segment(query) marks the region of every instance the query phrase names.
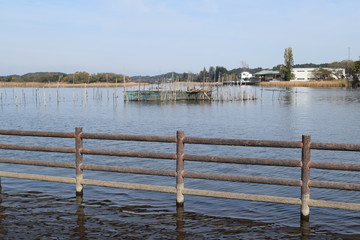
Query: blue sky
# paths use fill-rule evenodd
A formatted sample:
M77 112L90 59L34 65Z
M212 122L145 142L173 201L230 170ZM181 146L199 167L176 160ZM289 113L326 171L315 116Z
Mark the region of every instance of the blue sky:
M91 73L106 72L123 73L127 75L155 75L173 71L197 73L205 67L216 66L223 66L229 70L240 67L244 61L252 68L259 67L270 68L283 62L283 53L285 48L292 46L295 64L308 63L320 63L344 60L348 58L348 49L352 60L358 60L360 55L360 0L305 0L301 1L283 0L156 0L0 0L0 75L23 74L30 72L55 71L70 73L78 71L85 71Z

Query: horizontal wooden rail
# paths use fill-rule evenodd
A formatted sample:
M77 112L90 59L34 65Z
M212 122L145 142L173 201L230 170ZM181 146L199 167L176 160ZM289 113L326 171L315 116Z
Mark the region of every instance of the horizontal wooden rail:
M320 188L336 189L343 190L360 191L360 184L348 183L335 182L323 181L310 181L309 185L311 186L309 187Z
M313 142L312 144L311 142L311 149L318 150L323 150L340 151L360 151L360 144L343 144L325 143L317 143Z
M311 163L310 161L310 167L313 168L321 169L334 170L353 171L360 171L360 164L337 163L319 162L312 161Z
M230 139L208 138L187 137L184 139L184 143L193 144L198 144L219 145L240 146L257 147L261 147L282 148L302 148L302 143L300 142L282 141L278 141L256 140L252 140Z
M34 160L24 159L6 158L0 158L0 163L8 163L13 164L30 165L37 166L50 167L69 168L75 168L75 163L71 162L60 162L46 161Z
M23 136L44 137L64 138L74 138L74 133L72 132L53 132L35 131L28 131L10 130L0 130L0 135L4 135Z
M76 182L74 178L66 177L62 177L43 175L32 174L20 173L6 172L0 171L0 177L5 177L22 179L37 180L42 181L57 182L62 183L66 183L75 184Z
M118 166L97 165L89 164L84 164L82 167L83 170L91 170L102 171L115 172L126 173L141 174L150 175L165 176L169 176L174 177L177 175L175 170L161 170L157 169L139 168L122 167Z
M318 200L310 199L309 202L309 206L316 207L329 208L345 210L358 211L360 211L360 204L358 203L353 203L341 202L322 200Z
M239 175L217 174L213 173L191 172L184 172L184 177L189 178L205 179L212 180L230 181L237 182L255 183L264 184L280 185L293 186L301 186L301 180L297 179L274 178L266 177L244 176Z
M97 149L82 149L81 152L82 154L97 155L117 156L130 157L143 158L147 158L166 159L176 159L176 154L167 153L147 152L126 151L107 150Z
M262 202L277 203L286 204L301 205L301 200L297 198L281 197L274 196L260 195L252 194L234 193L230 192L212 191L205 190L191 189L185 188L182 193L189 195L202 196L220 198L234 199L241 200L253 201Z
M75 153L75 148L65 147L61 147L43 146L23 145L7 144L6 144L0 144L0 149L15 150L33 151L50 152L69 153Z
M185 154L184 156L184 160L191 161L209 162L226 163L240 164L257 165L279 166L288 167L301 167L301 161L299 160L276 159L254 158L231 157L214 156L200 155L193 155Z
M135 190L140 190L151 191L167 193L176 193L176 189L175 187L171 187L154 185L141 184L118 182L105 181L88 179L82 179L81 183L86 185L101 186L108 187L121 188Z
M120 182L106 181L86 179L82 179L81 183L88 185L101 186L118 188L122 188L138 190L142 190L162 192L171 193L176 193L176 187L171 187L152 185L141 184L127 183ZM74 178L62 177L58 177L45 175L41 175L21 173L6 172L0 171L0 177L4 177L24 179L33 180L45 181L54 182L64 183L75 184L76 182Z
M302 141L280 141L258 140L227 139L211 138L185 137L183 131L178 131L176 137L114 134L84 133L81 128L76 128L75 133L4 130L0 130L0 135L39 137L70 138L75 139L75 147L43 146L8 144L0 144L0 149L27 151L70 153L75 154L75 162L60 162L10 158L0 158L0 163L63 168L72 168L76 170L75 178L40 175L24 173L0 172L0 177L18 178L43 181L76 184L76 194L82 194L83 185L89 185L152 191L176 194L177 206L182 206L184 199L184 195L190 195L276 203L301 205L301 215L306 217L309 213L309 207L322 207L360 211L360 203L352 203L310 199L310 188L323 188L356 191L360 191L360 184L340 182L311 180L310 175L310 168L347 171L360 171L360 164L348 163L337 163L310 161L310 150L355 151L360 153L360 144L315 143L310 141L310 136L303 136ZM297 198L214 191L184 188L184 178L188 178L261 184L292 186L301 187L301 197ZM198 144L232 146L276 148L296 148L301 149L301 160L240 157L232 157L186 154L184 148L185 144ZM203 172L185 171L184 162L185 161L272 166L277 167L292 167L301 169L301 179L265 177ZM132 141L170 143L176 143L176 153L127 151L83 148L83 139L122 141ZM140 158L176 160L176 170L170 170L116 166L89 164L83 163L83 155L95 155ZM150 175L155 176L176 177L176 187L97 180L82 178L84 170Z
M158 136L152 136L134 135L130 135L112 134L108 134L88 133L82 133L81 137L84 139L88 139L109 140L114 140L133 141L154 142L161 142L176 143L176 137Z

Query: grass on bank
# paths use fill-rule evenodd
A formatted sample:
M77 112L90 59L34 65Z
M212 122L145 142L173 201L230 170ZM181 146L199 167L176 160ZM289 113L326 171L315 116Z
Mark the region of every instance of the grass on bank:
M302 87L323 88L336 88L347 87L351 87L351 83L346 79L341 79L337 80L319 81L289 81L269 82L263 82L259 83L259 86L268 87L279 87L283 88L296 87Z
M67 83L59 83L55 82L51 83L33 82L0 82L0 87L27 87L36 88L49 87L53 88L60 87L90 87L88 88L95 87L124 87L143 85L147 85L147 83L138 83L130 82L123 84L125 83L100 83L102 82L94 83L88 83L90 84L82 83L77 84Z

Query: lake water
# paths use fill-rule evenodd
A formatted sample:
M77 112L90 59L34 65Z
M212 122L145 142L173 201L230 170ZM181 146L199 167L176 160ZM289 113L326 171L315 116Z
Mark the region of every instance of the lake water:
M286 90L245 86L225 88L232 94L246 94L256 96L255 101L221 101L200 103L186 102L153 103L139 102L124 102L121 88L0 88L0 129L4 129L73 132L76 126L83 127L84 132L170 136L175 136L177 130L185 130L185 136L269 140L301 141L301 135L311 135L313 142L347 143L360 144L360 91L349 89L328 89L294 88ZM300 239L347 239L360 238L360 212L316 208L311 208L310 225L299 222L299 206L186 196L184 210L175 208L175 195L170 194L99 187L85 186L83 199L76 199L74 185L5 178L1 178L2 192L0 199L0 238L11 239L164 239L216 239L220 238L239 239ZM248 148L244 147L186 145L184 150L187 154L261 157L299 160L302 156L299 149ZM300 170L294 168L185 162L186 171L199 171L269 177L300 178ZM292 197L300 197L300 189L295 187L185 179L185 187L202 189ZM175 153L175 144L146 143L84 140L85 148L100 148L120 150ZM176 169L173 160L139 159L97 156L84 156L85 163L166 169ZM85 171L84 178L175 186L174 178ZM311 188L311 198L317 199L360 203L360 192ZM61 154L0 150L0 156L40 160L73 162L75 157L71 154ZM46 139L26 137L0 136L0 143L27 144L74 147L74 139ZM360 183L360 172L313 170L310 178L318 180ZM11 171L59 176L74 177L74 170L1 164L1 171ZM359 153L312 151L312 161L359 163Z

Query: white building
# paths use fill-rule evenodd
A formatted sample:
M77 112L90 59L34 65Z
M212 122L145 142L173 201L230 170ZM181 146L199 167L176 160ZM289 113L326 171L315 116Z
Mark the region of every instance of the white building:
M307 81L316 80L313 74L314 70L316 70L319 68L293 68L292 72L295 76L295 78L291 81ZM334 79L344 78L345 76L345 69L343 68L323 68L330 71L332 72L332 73L331 77Z
M242 72L240 75L240 79L243 80L247 80L251 79L253 75L249 72Z

